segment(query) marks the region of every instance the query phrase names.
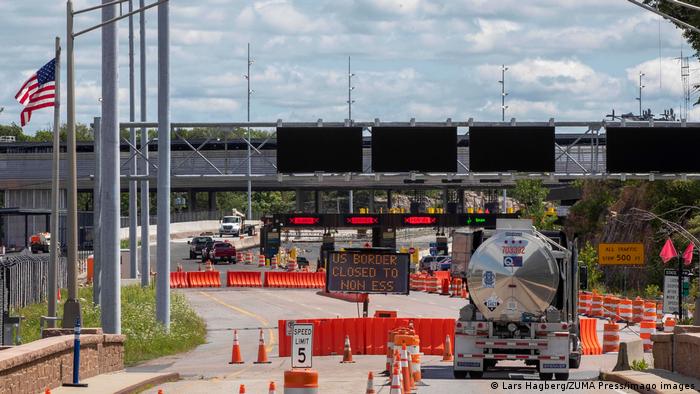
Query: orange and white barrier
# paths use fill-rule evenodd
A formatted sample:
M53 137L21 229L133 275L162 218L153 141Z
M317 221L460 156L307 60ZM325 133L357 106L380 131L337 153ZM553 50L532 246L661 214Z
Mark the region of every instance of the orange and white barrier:
M633 305L632 300L626 299L619 300L618 312L620 320L627 322L633 322Z
M293 272L297 270L297 265L296 258L292 257L289 257L287 261L287 267L286 267L288 272Z
M619 352L620 339L619 330L619 325L615 323L604 323L603 349L603 353L615 352Z
M266 264L266 259L264 254L259 254L258 259L258 267L264 267Z
M319 392L318 377L318 373L316 370L308 369L296 369L292 370L288 370L284 372L284 394L316 394Z
M666 333L672 333L676 324L676 323L675 319L671 317L667 317L664 321L663 326L663 331Z
M579 330L582 349L584 355L598 355L602 353L602 349L599 343L597 333L597 325L598 319L594 318L579 318Z
M637 323L641 322L643 320L644 312L644 300L639 297L637 297L633 302L633 321Z
M251 265L253 262L253 255L252 251L248 251L246 254L246 259L245 264L247 265Z
M656 322L656 306L654 302L652 301L646 301L644 304L644 310L643 321L651 321Z
M656 319L657 325L662 325L663 323L663 314L664 316L663 309L663 303L659 302L657 302L656 305Z
M603 317L603 304L604 300L603 296L595 294L592 297L591 316L594 317Z
M651 338L652 335L656 333L656 324L655 320L645 320L640 323L640 329L639 334L641 339L643 343L643 347L644 351L648 353L652 351L653 345Z
M579 293L578 308L578 314L581 315L588 315L590 314L591 306L592 295L587 293L581 292Z

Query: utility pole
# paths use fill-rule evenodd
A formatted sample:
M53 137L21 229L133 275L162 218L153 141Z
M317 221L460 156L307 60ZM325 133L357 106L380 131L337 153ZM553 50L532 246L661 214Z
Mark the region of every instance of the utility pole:
M639 96L635 99L640 102L639 103L639 115L640 119L641 119L643 115L642 104L642 91L644 87L642 79L645 74L640 71L639 74Z
M149 179L149 165L148 161L149 149L149 142L148 129L142 126L140 148L144 157L142 171L145 176L141 184L141 274L141 284L144 288L149 285L150 273L150 252L149 248L150 236L149 232L150 218ZM139 21L140 69L140 121L145 122L147 118L146 81L146 41L145 12L141 12ZM145 6L145 0L140 0L140 7L142 10Z
M78 290L77 281L77 180L75 126L75 105L74 60L73 6L72 1L67 0L67 29L66 44L67 50L66 54L67 78L67 156L68 175L67 180L67 211L66 224L67 230L66 234L67 248L67 276L68 298L65 304L62 323L62 328L69 328L74 326L76 320L81 317L80 305L77 295Z
M505 73L508 69L509 68L504 65L502 65L501 72L502 76L501 80L498 81L501 86L501 98L502 103L501 107L502 111L502 121L505 121L505 112L508 107L505 104L505 99L508 94L505 90Z
M251 130L249 125L247 128L247 162L248 166L247 171L247 216L248 220L252 220L252 176L251 137ZM250 122L250 100L252 92L250 85L251 85L251 77L250 70L251 66L254 62L250 56L250 43L247 44L247 72L244 76L247 81L247 122Z
M159 164L157 178L157 214L158 218L157 231L157 257L156 302L156 315L157 319L169 333L170 325L170 229L171 156L171 133L169 91L170 54L169 49L169 1L158 5L157 17L158 21L158 160Z
M55 37L55 92L53 138L52 165L52 191L50 232L52 237L50 244L50 254L48 278L48 317L56 317L57 295L57 270L59 258L59 218L60 198L59 178L60 176L60 88L60 66L61 54L60 37ZM55 327L55 320L49 320L49 327ZM1 113L4 108L0 108Z
M138 182L135 180L129 180L129 232L130 278L134 279L137 278L138 264L137 253L138 255L137 244L137 228L138 224L137 203ZM129 80L129 118L130 122L135 122L135 92L134 59L134 32L133 15L128 17L128 22ZM136 141L136 130L132 126L129 131L130 133L130 142L131 146L130 151L132 157L130 165L130 174L134 176L138 174L138 157L135 153ZM128 5L129 13L133 12L133 0L129 0Z
M352 123L352 105L355 101L352 98L352 91L354 90L354 86L352 86L352 77L356 75L351 72L351 58L352 57L348 56L348 98L347 102L348 106L348 120L351 125ZM348 201L349 199L348 207L349 213L353 213L354 210L353 199L354 201L353 190L351 189L348 194Z

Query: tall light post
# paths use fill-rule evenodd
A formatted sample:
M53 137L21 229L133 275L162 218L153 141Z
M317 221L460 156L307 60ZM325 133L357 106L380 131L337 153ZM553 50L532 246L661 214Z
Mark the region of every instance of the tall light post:
M74 44L75 38L92 31L102 28L102 118L100 122L100 137L102 164L100 171L100 177L102 182L101 211L100 219L101 225L102 253L103 259L101 263L102 279L101 315L103 328L106 333L117 334L121 332L120 292L119 229L120 216L119 207L120 201L118 93L117 69L118 65L118 42L116 22L159 5L159 15L164 11L163 29L167 30L167 10L168 0L161 0L117 16L116 7L127 0L103 0L100 5L92 6L79 10L74 10L72 0L66 0L67 12L66 58L67 68L67 165L68 169L67 188L67 235L68 299L65 304L62 324L63 328L72 328L81 314L77 293L77 179L75 121L75 87ZM74 32L74 19L75 15L102 9L102 22L78 32ZM159 90L168 94L167 85L160 83ZM163 259L170 256L167 253L159 256ZM168 287L169 275L165 274L165 279ZM169 200L160 206L169 207Z
M248 220L252 220L252 176L251 137L251 130L249 125L247 128L247 208L247 216ZM255 61L250 57L250 43L247 44L247 72L244 76L247 81L247 122L250 122L250 102L252 92L251 88L251 76L250 72L251 66Z
M639 96L635 99L640 102L639 103L639 115L640 119L641 119L643 115L642 104L642 92L645 87L643 84L643 77L646 75L640 71L639 74L639 87L638 85L639 92Z
M505 121L505 112L508 107L505 104L505 99L508 94L505 90L505 72L508 71L508 67L504 65L502 65L501 70L502 78L498 81L501 86L501 98L502 103L501 107L502 111L502 121Z
M348 107L348 119L352 124L352 104L356 101L352 99L352 92L355 88L352 84L352 77L356 76L351 71L351 58L352 57L348 56L348 97L347 101Z

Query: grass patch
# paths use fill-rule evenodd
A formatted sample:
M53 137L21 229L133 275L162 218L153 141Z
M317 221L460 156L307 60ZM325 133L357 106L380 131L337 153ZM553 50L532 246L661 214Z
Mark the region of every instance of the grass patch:
M164 328L155 318L155 289L150 287L142 288L137 285L121 287L122 332L127 338L125 344L125 365L129 365L167 355L188 351L205 342L206 328L204 321L197 315L186 300L185 296L176 292L171 292L171 321L170 332L166 333ZM19 314L25 316L21 329L23 342L26 343L40 338L39 317L47 314L47 303L29 305L19 310ZM79 295L83 317L83 327L100 327L100 308L92 303L92 286L79 289ZM62 315L63 303L68 296L64 288L57 312Z

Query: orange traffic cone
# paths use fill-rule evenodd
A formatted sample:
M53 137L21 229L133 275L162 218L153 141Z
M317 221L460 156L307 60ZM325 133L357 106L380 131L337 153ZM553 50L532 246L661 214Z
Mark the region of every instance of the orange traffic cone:
M50 388L46 388L45 390L45 394L51 394L51 392Z
M261 328L260 333L258 355L257 362L256 360L255 364L263 364L272 363L268 360L265 346L263 330Z
M344 346L343 361L342 359L341 363L354 363L353 359L352 358L352 354L349 337L350 336L346 335Z
M158 394L164 394L164 391L161 389L159 389L158 392Z
M245 385L243 384L241 384L239 388L239 394L245 394L246 390L245 389Z
M373 373L370 371L368 374L367 386L366 390L366 394L375 394L373 379Z
M465 287L462 287L461 290L461 297L462 299L466 299L468 295L468 294Z
M270 381L268 394L276 394L276 386L274 381Z
M243 364L244 362L241 356L240 347L238 339L237 330L234 330L234 335L232 349L231 362L230 360L229 364Z
M449 335L446 335L444 347L444 349L442 361L453 361L453 357L451 341Z
M398 368L394 367L392 374L390 391L389 394L402 394L402 389L401 384L399 380L400 374Z
M403 381L403 386L406 393L410 393L412 388L411 375L409 368L408 361L408 355L407 348L405 344L402 345L400 364L402 377Z

